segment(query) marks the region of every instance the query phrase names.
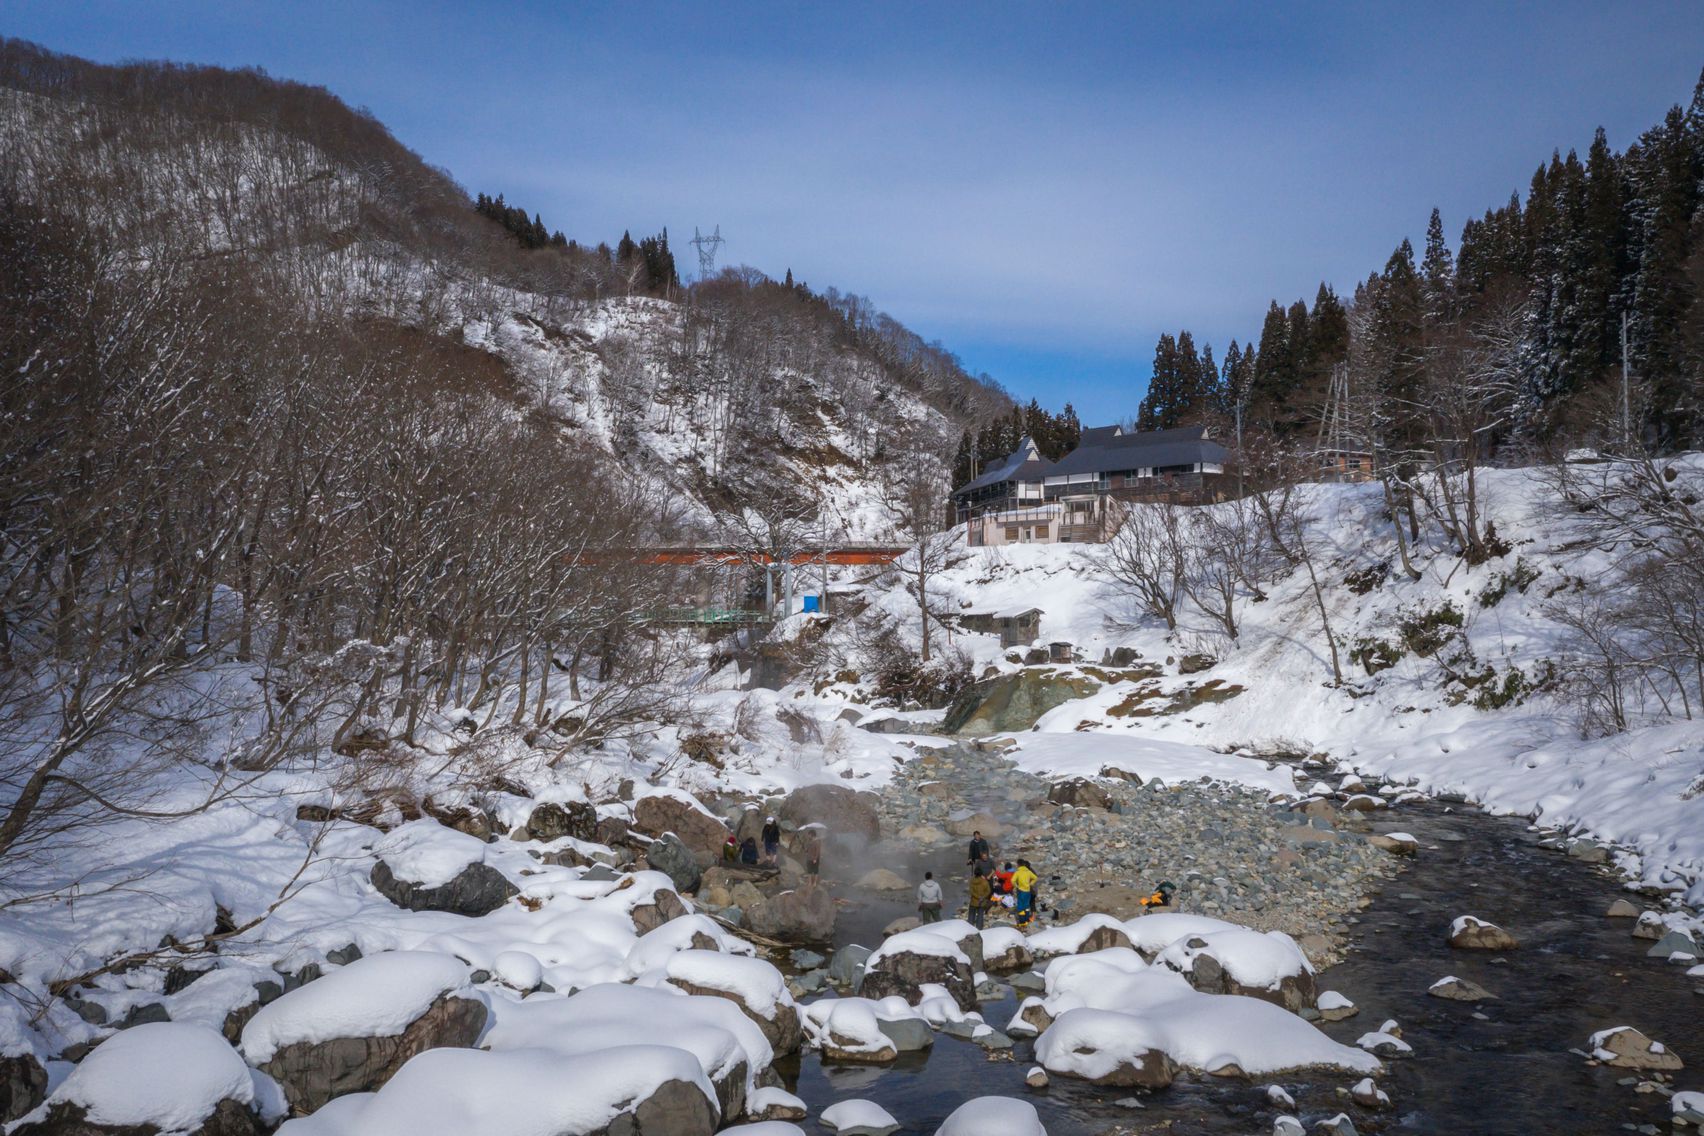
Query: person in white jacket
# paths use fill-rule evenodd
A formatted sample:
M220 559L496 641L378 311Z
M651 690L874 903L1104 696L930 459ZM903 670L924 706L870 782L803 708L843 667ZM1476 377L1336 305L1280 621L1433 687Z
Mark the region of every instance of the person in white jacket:
M926 872L924 880L919 886L917 893L919 915L924 923L940 922L943 903L943 894L939 883L934 880L932 872Z

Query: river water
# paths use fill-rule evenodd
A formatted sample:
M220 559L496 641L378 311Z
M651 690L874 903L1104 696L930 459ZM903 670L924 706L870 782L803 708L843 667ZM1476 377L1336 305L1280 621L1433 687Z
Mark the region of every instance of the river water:
M1631 938L1631 921L1604 919L1606 906L1625 893L1610 874L1543 848L1522 821L1488 816L1469 807L1423 803L1379 813L1378 831L1406 830L1420 839L1421 851L1383 889L1355 923L1347 959L1319 976L1321 989L1337 989L1361 1007L1359 1016L1321 1028L1347 1045L1388 1018L1397 1019L1415 1056L1391 1062L1379 1082L1393 1101L1381 1114L1359 1109L1337 1094L1355 1079L1334 1074L1278 1078L1298 1102L1306 1125L1347 1110L1360 1132L1469 1133L1602 1133L1650 1125L1669 1132L1667 1098L1620 1083L1631 1071L1589 1066L1579 1053L1591 1032L1631 1024L1704 1068L1704 1000L1682 968L1644 957L1650 942ZM1133 1100L1129 1090L1099 1088L1057 1077L1040 1093L1022 1084L1034 1056L1030 1041L1003 1055L937 1033L934 1048L888 1067L826 1066L811 1052L786 1077L815 1115L834 1101L858 1096L879 1102L903 1124L902 1133L929 1134L961 1102L979 1095L1018 1095L1035 1103L1051 1136L1089 1136L1108 1132L1269 1133L1275 1114L1263 1097L1267 1082L1184 1076L1170 1089ZM882 925L913 910L909 898L885 900L865 896L842 912L836 943L879 943ZM1521 940L1522 948L1502 956L1447 947L1446 928L1460 914L1474 914L1506 927ZM1450 973L1477 983L1499 997L1466 1004L1428 996L1428 985ZM946 878L963 874L957 848L892 866L916 879L925 867ZM1016 1010L1016 998L982 1005L989 1024L1002 1028ZM1704 1087L1704 1074L1689 1069L1677 1075L1680 1088Z

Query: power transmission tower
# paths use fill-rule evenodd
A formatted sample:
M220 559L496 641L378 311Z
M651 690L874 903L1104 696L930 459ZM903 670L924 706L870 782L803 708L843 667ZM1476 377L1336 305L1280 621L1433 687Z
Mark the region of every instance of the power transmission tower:
M690 242L697 251L700 269L700 280L708 279L713 271L714 262L719 246L725 242L719 233L719 223L710 236L703 236L695 225L695 238Z

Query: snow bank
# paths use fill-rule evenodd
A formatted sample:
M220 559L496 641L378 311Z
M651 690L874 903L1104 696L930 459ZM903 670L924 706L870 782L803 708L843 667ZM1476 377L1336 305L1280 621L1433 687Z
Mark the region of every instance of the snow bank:
M167 1022L140 1025L118 1033L95 1048L70 1074L35 1115L38 1119L55 1103L82 1105L90 1123L114 1126L152 1126L164 1132L195 1130L223 1100L231 1100L254 1107L256 1100L254 1073L218 1032L201 1025Z
M1148 955L1154 955L1187 936L1204 935L1244 929L1241 925L1210 917L1178 912L1161 912L1136 917L1126 921L1122 927L1135 948Z
M1102 928L1123 932L1123 922L1103 913L1093 912L1084 915L1072 923L1047 927L1028 935L1028 945L1037 958L1053 955L1073 954L1080 950L1094 932Z
M458 959L443 954L419 951L395 951L365 957L294 990L261 1009L243 1028L240 1048L247 1059L258 1066L270 1060L281 1047L298 1042L316 1043L342 1037L378 1037L399 1035L441 996L473 997L466 968Z
M689 1052L665 1046L616 1046L588 1051L569 1063L550 1051L489 1052L458 1049L432 1049L413 1058L378 1092L350 1104L338 1101L311 1116L287 1122L277 1136L468 1136L475 1133L500 1133L504 1136L574 1136L599 1130L670 1080L696 1085L716 1110L714 1090Z
M1087 732L1040 733L1018 734L1019 747L1009 754L1023 771L1054 778L1098 776L1103 768L1111 767L1171 785L1202 780L1242 785L1289 797L1300 795L1291 768L1250 758L1217 753L1202 746L1129 735Z
M890 1130L898 1127L897 1121L881 1106L871 1101L862 1099L850 1099L838 1102L823 1111L820 1116L821 1123L832 1131L839 1132L850 1130Z

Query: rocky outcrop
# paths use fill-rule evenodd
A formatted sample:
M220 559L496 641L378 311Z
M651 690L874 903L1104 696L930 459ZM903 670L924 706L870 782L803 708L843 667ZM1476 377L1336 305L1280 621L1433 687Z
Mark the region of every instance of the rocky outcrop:
M700 885L702 874L698 861L693 852L674 834L670 833L657 838L646 850L646 861L650 868L668 875L677 890L683 892L695 892Z
M672 833L692 852L700 866L706 867L720 861L724 844L731 832L720 820L688 802L669 795L655 795L642 798L634 806L634 826L648 835L655 836Z
M1099 689L1099 684L1084 676L1067 674L1050 667L1027 667L1022 670L973 684L960 693L948 710L942 725L942 732L964 736L983 736L1029 729L1043 715L1066 702L1087 697Z
M0 1057L0 1122L15 1120L38 1107L45 1099L48 1079L45 1069L35 1056L27 1052L11 1056Z
M812 943L826 942L832 939L835 914L833 899L826 888L807 884L803 887L781 892L763 899L744 911L746 928L756 933L789 942Z
M790 794L781 805L780 819L797 827L815 823L825 826L831 839L848 840L864 843L874 842L879 836L878 800L874 794L857 792L844 786L821 784L801 787Z
M397 1035L381 1037L345 1037L316 1041L297 1041L280 1046L258 1067L279 1082L290 1105L298 1113L311 1112L343 1094L378 1090L413 1056L437 1047L472 1047L485 1027L488 1011L481 1001L445 994L436 999Z
M388 864L381 860L372 870L370 878L374 887L396 906L415 911L442 911L473 917L482 916L497 910L520 891L494 868L484 863L471 863L447 883L432 887L399 878Z

